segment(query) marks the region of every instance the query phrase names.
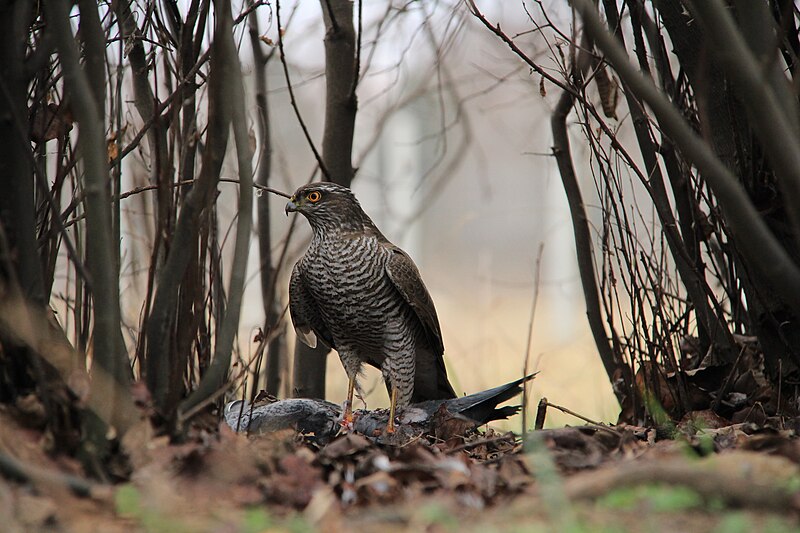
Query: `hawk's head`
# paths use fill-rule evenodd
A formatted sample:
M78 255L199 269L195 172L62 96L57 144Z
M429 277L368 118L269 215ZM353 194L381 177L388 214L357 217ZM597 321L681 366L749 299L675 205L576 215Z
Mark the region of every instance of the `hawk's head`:
M330 182L317 182L302 186L295 191L285 208L285 213L298 212L305 216L315 230L334 229L363 230L365 223L372 225L371 221L364 213L358 201L349 188Z

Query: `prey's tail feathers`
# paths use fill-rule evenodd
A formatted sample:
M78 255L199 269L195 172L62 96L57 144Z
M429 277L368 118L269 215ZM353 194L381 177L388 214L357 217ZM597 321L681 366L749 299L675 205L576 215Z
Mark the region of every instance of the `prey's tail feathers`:
M491 421L508 418L519 411L520 406L513 406L497 407L502 403L520 394L524 383L533 379L539 373L537 372L503 385L462 397L448 400L435 402L437 405L444 403L450 412L460 414L477 422L481 425ZM426 404L434 402L424 402Z
M509 406L500 408L496 406L522 393L524 383L533 379L537 373L533 373L510 383L460 398L454 401L464 403L464 409L459 412L465 416L483 424L493 420L505 419L519 411L520 406Z

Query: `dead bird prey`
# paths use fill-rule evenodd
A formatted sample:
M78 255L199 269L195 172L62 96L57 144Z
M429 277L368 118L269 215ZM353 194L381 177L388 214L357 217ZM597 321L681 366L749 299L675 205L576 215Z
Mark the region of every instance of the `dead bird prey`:
M313 230L313 237L307 251L294 267L290 283L290 312L298 337L312 348L320 340L338 352L349 379L343 425L351 425L353 392L361 366L365 363L381 369L391 400L387 432L394 431L394 409L418 402L454 398L456 394L448 380L443 359L444 349L441 332L434 304L412 259L402 250L387 240L364 212L350 189L333 183L323 182L300 186L286 206L286 212L298 212L307 218Z
M504 419L518 412L520 406L497 406L521 393L523 383L534 378L533 374L504 385L459 398L426 401L409 405L399 412L398 422L393 442L402 442L423 434L434 434L441 424L456 417L465 423L461 427L474 428L494 420ZM224 416L227 424L236 431L254 434L263 434L288 429L292 429L307 435L320 444L325 444L337 435L342 412L338 405L323 400L298 398L279 400L263 405L252 406L240 399L226 404ZM357 410L353 430L368 437L383 436L382 430L387 424L389 413L385 409L370 411Z

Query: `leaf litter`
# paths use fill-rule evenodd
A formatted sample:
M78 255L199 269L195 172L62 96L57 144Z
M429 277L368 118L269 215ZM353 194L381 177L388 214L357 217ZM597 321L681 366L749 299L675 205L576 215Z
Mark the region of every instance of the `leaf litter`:
M127 434L122 446L129 465L127 479L116 486L93 481L87 498L76 495L61 477L83 475L76 460L51 454L45 431L18 423L30 407L0 409L0 451L51 475L12 476L6 467L0 480L0 513L7 518L4 531L175 531L348 530L357 525L367 528L448 530L453 527L511 529L521 524L549 527L586 527L601 524L634 531L647 525L648 530L667 531L678 518L663 520L651 516L676 506L684 522L717 526L724 516L709 518L708 509L743 509L746 523L769 516L772 525L795 527L800 507L800 420L730 423L706 411L687 414L669 433L660 428L626 424L611 426L590 425L539 430L521 436L492 429L447 423L443 412L434 430L396 442L351 431L322 444L314 435L283 429L252 436L237 432L215 418L195 423L182 443L171 443L167 437L156 435L146 421ZM638 495L647 502L629 510L606 503L626 498L627 491L650 486L674 487L665 493L650 490ZM555 475L547 474L537 457L552 464ZM685 502L704 501L704 506L683 508ZM694 499L677 492L680 488L695 495Z

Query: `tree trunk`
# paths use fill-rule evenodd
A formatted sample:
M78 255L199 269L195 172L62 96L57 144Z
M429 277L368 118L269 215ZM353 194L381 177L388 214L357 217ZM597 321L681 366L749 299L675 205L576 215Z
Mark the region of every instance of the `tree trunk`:
M30 141L27 137L28 129L27 77L25 73L25 55L28 29L33 5L26 1L18 0L13 2L3 2L0 6L0 75L4 88L0 93L0 192L0 218L15 265L15 273L26 297L40 305L45 305L45 293L40 259L37 250L35 223L34 184Z
M326 29L325 44L326 68L326 106L322 158L330 180L349 187L355 172L352 166L352 150L354 126L357 108L356 90L358 73L356 42L353 20L353 4L348 0L320 0ZM293 383L293 396L299 397L325 398L326 361L329 350L321 344L313 350L298 340L295 345Z

